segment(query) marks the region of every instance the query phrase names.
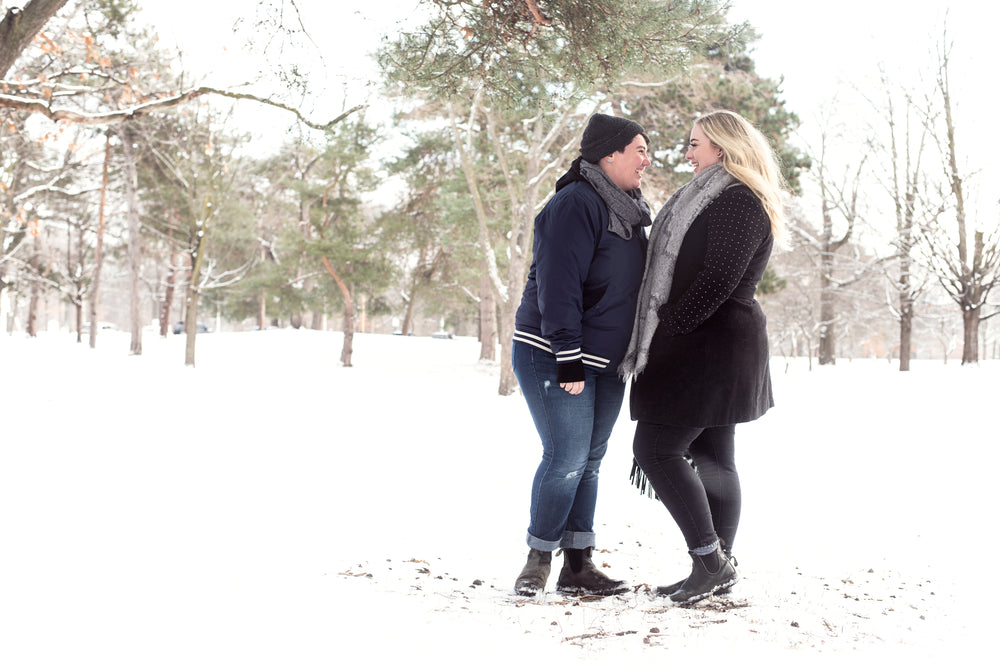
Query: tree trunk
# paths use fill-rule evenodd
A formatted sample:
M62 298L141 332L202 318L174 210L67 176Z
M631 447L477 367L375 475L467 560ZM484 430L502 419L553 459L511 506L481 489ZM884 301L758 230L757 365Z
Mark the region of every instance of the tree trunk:
M32 232L32 254L29 263L33 276L31 282L27 321L27 333L29 337L36 337L38 332L38 314L41 292L40 270L42 253L41 244L41 235L36 227Z
M402 324L400 331L404 336L412 334L413 324L413 318L415 298L414 297L414 290L412 286L406 303L406 307Z
M187 290L184 324L185 340L185 366L195 367L196 349L196 344L199 294L193 284L189 284Z
M503 396L511 395L516 391L518 384L512 368L512 347L514 327L514 319L515 311L509 308L500 308L499 328L501 355L500 364L500 381L498 393Z
M349 299L345 301L343 328L343 345L340 359L343 366L352 368L353 343L355 315L352 301Z
M906 299L901 295L900 330L899 371L909 371L912 351L913 306L912 299Z
M496 361L497 329L497 308L491 283L488 277L484 275L481 279L479 293L480 297L479 310L480 330L479 334L481 345L480 360Z
M341 356L341 363L346 367L352 367L353 342L354 328L354 310L351 292L335 271L327 258L323 256L322 261L326 269L333 278L341 291L345 301L343 335L343 346Z
M369 333L369 326L367 316L367 296L362 293L358 299L359 306L358 329L359 333Z
M200 299L200 271L205 242L205 234L200 234L196 245L191 254L191 268L184 308L184 319L186 340L185 349L185 365L195 367L196 340L198 324L198 311Z
M83 224L76 227L81 233L80 251L78 253L78 264L74 267L73 258L72 243L73 235L71 231L67 231L66 238L66 274L74 290L70 300L72 308L73 327L71 330L76 332L76 343L82 342L82 306L85 296L85 291L82 278L82 271L76 271L82 268L82 250L84 246L82 242L82 232Z
M106 216L106 205L109 175L109 166L111 155L111 135L108 131L106 135L105 156L102 175L102 183L99 207L98 225L96 237L95 252L95 265L90 294L90 321L89 346L95 349L97 333L97 309L100 281L103 262L103 244Z
M125 185L128 231L128 259L130 294L130 330L131 334L130 355L142 355L142 329L140 307L140 274L141 252L140 226L137 197L138 179L136 165L136 158L131 131L127 123L123 123L120 131L125 159Z
M6 79L9 70L47 22L66 4L68 0L31 0L19 8L11 8L0 22L0 79Z
M979 349L978 338L980 319L980 312L978 308L971 308L967 306L963 308L963 350L962 365L970 363L978 364L979 360L978 353Z
M177 273L179 258L177 253L172 253L170 255L170 260L166 278L164 296L159 319L160 329L160 336L165 337L171 332L171 319L172 305L175 294Z
M820 305L819 340L818 360L820 365L832 365L836 364L835 297L835 289L832 283L832 277L834 258L834 252L828 242L824 251L821 256Z
M915 301L912 285L911 270L911 262L908 237L907 233L901 246L904 250L900 262L899 296L900 308L900 321L899 371L909 371L912 352L912 336Z
M821 319L819 329L818 361L820 365L835 365L836 361L834 317L833 295L831 290L824 290L821 294Z
M77 344L82 342L83 309L82 300L81 302L74 303L75 319L75 323L77 335Z
M15 328L16 322L16 316L19 306L18 302L19 300L19 294L17 291L13 291L10 296L10 310L7 316L6 331L8 334L12 334Z
M183 319L186 338L185 347L185 365L194 367L198 324L198 312L200 300L200 286L201 282L200 271L203 262L210 202L206 201L200 213L200 220L195 222L198 229L196 245L189 252L190 269L185 301Z

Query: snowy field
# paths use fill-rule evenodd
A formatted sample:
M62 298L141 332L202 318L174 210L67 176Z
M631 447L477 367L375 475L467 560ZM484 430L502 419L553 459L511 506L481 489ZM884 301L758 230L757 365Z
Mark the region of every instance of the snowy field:
M128 334L101 331L95 351L64 332L34 338L0 335L0 371L6 399L0 444L0 663L5 667L281 666L551 664L668 664L672 658L778 664L950 664L987 648L996 616L995 527L999 364L990 361L974 369L920 359L906 375L884 360L845 361L809 372L803 360L772 362L777 407L759 421L736 430L745 509L735 551L742 579L731 595L684 609L648 593L687 574L691 565L679 533L664 508L629 485L633 426L624 410L605 459L598 508L598 563L633 585L631 593L597 601L554 594L536 600L516 598L510 590L525 558L528 490L541 449L521 396L497 396L498 366L479 362L476 341L357 335L352 369L339 366L341 335L307 330L199 334L196 368L184 368L184 336L145 335L141 357L128 356Z

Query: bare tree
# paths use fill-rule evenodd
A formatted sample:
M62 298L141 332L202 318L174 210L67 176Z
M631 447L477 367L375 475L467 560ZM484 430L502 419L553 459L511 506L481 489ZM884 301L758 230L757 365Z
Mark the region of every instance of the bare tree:
M880 115L889 144L876 146L888 155L889 172L885 176L880 172L876 176L892 201L896 222L892 244L895 250L895 274L885 272L895 297L889 300L889 306L899 325L899 371L909 371L912 353L915 306L928 281L918 274L914 254L918 231L928 218L917 219L929 206L921 194L926 185L922 162L929 138L928 123L913 122L915 117L930 117L932 112L927 108L915 109L916 103L910 94L904 94L903 111L897 110L897 98L887 74L883 69L881 74L884 96L883 101L868 100L872 106ZM875 130L872 137L882 135L881 131Z
M836 345L839 325L842 319L838 312L838 300L847 288L870 275L886 259L864 255L855 240L858 225L863 221L859 198L861 185L865 171L866 156L853 166L848 165L839 177L831 173L833 159L829 153L831 133L825 129L821 134L819 147L812 155L814 170L813 176L819 189L821 220L817 230L801 223L790 225L797 246L810 254L818 271L819 281L818 361L820 365L832 365L836 363Z
M328 123L313 122L295 107L272 99L234 90L214 88L210 86L185 87L175 78L161 75L152 48L144 50L135 34L135 44L110 58L98 40L102 35L82 35L76 30L65 29L74 19L56 16L68 0L31 0L21 9L11 9L0 22L0 82L4 91L0 96L0 108L21 116L35 115L80 126L117 127L125 148L127 212L129 225L129 262L132 290L130 301L131 309L132 354L141 354L141 319L139 315L139 283L138 266L141 255L140 227L136 197L137 182L134 167L142 156L131 153L132 145L128 140L130 126L139 118L210 95L265 104L290 112L302 123L314 129L328 130L364 106L360 105L345 111ZM113 24L120 28L127 23L125 15L110 14L104 29ZM5 78L16 64L27 69L11 79ZM0 238L4 247L13 247L23 232L7 240ZM193 365L193 337L191 333L186 362ZM196 280L202 265L194 260L190 268ZM193 300L190 291L199 289L196 282L189 282L188 305ZM82 3L78 9L100 12ZM188 318L192 333L197 325L193 318ZM95 336L97 327L92 325L91 336ZM31 59L21 59L30 52ZM123 39L118 44L130 44Z
M1000 284L1000 224L990 230L983 228L984 221L970 221L967 206L967 181L959 165L957 138L949 73L950 54L952 46L947 40L947 29L939 50L936 80L943 118L943 138L937 133L931 132L937 139L942 161L946 192L950 195L954 217L953 226L945 227L938 216L925 227L923 246L929 266L949 296L960 307L963 324L963 343L962 364L977 363L979 359L979 328L982 321L997 314L1000 310L984 313L991 291ZM932 124L934 119L928 116L927 123Z
M541 112L514 124L528 130L515 137L505 134L497 110L480 108L481 87L474 97L469 117L461 128L453 108L449 107L456 148L461 154L463 168L474 203L485 275L490 279L497 305L501 350L501 373L499 391L501 395L510 395L516 388L511 361L514 318L531 259L532 225L534 217L546 198L541 184L549 182L557 169L565 167L569 153L578 143L581 129L571 133L569 141L564 139L577 113L568 107L549 113ZM506 236L507 275L502 277L489 228L489 219L478 180L473 136L477 127L476 116L482 112L488 137L496 158L509 201L510 218ZM508 164L506 155L513 152L505 142L517 141L523 158L516 173Z
M111 157L111 134L106 132L105 143L105 149L102 169L100 201L99 205L94 256L94 268L89 298L89 318L90 322L89 341L89 346L95 349L98 326L98 302L100 281L103 263L103 254L107 205L107 196L109 181L109 172Z
M7 84L0 96L0 108L41 115L53 121L68 121L80 125L110 126L157 111L177 106L206 95L213 95L265 104L290 112L302 123L314 129L328 129L365 106L360 105L347 110L329 122L316 122L307 117L297 108L274 99L235 90L202 86L160 90L142 90L136 81L107 72L102 58L95 56L95 48L88 44L86 61L80 62L62 62L56 58L50 59L44 75L34 72L28 72L11 81L6 81L7 75L18 60L68 0L30 0L21 9L11 8L0 22L0 80ZM47 35L42 41L47 51L58 55L62 49ZM80 86L75 83L82 77L107 82L97 86ZM124 87L129 89L129 97L109 94L110 89ZM122 104L122 99L128 99L130 103ZM87 101L70 106L83 99ZM59 39L71 39L64 35Z
M136 150L133 131L129 123L123 123L118 131L122 144L125 161L124 175L128 239L127 243L128 267L130 291L129 298L130 326L130 355L142 355L142 328L140 314L140 280L141 248L140 225L138 205L138 175ZM193 365L193 341L191 341L190 360L189 365Z

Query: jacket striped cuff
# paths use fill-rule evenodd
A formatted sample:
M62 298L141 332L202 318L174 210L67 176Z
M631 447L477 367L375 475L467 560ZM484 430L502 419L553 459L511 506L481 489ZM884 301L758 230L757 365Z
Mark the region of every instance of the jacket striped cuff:
M571 350L565 350L558 353L553 353L551 345L545 338L515 329L513 340L528 344L554 355L559 365L580 364L589 366L600 369L605 369L611 363L609 359L594 355L585 353L579 347ZM572 381L584 380L582 376L577 380Z

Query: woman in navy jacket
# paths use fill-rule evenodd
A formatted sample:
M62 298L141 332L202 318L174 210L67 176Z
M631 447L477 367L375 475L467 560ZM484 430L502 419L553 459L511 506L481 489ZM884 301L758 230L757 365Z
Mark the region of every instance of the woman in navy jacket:
M741 490L735 463L735 424L757 419L773 405L765 317L754 295L783 222L780 170L767 140L745 119L734 113L719 110L699 118L692 129L687 157L696 170L693 180L675 193L656 217L649 237L649 254L632 337L621 372L633 375L630 402L632 418L638 422L633 447L641 489L647 481L670 512L683 535L693 562L692 573L684 580L657 590L675 601L689 603L733 587L737 578L731 551L740 518Z
M599 468L623 401L625 385L616 371L627 348L645 261L646 239L644 227L652 222L640 189L643 170L649 165L648 140L641 125L623 118L596 113L589 121L581 141L580 156L556 184L556 193L535 219L532 264L516 317L512 359L514 371L541 439L543 456L533 479L527 540L530 555L514 586L519 594L531 596L543 591L550 572L552 552L562 548L565 560L556 586L561 590L607 596L625 590L625 582L606 577L592 562L591 551L595 545L594 522Z

